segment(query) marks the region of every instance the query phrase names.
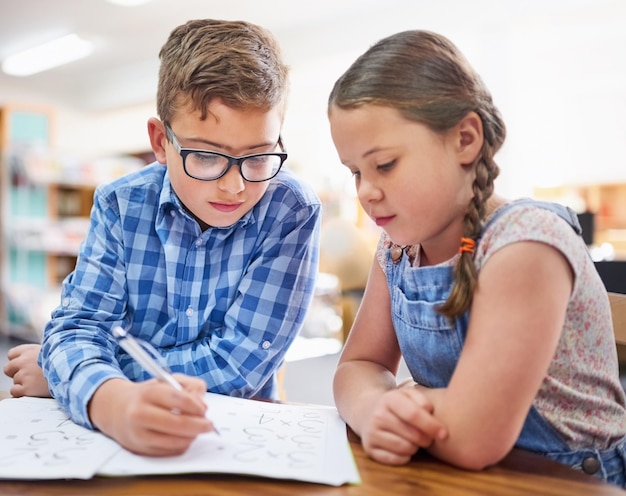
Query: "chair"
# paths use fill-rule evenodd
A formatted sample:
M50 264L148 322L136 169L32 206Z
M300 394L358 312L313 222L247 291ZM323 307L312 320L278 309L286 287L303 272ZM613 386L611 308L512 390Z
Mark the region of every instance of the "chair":
M624 294L609 292L608 294L610 303L613 323L614 333L620 367L621 372L622 371L626 370L626 294Z
M611 309L615 339L618 345L626 346L626 294L623 294L608 292Z

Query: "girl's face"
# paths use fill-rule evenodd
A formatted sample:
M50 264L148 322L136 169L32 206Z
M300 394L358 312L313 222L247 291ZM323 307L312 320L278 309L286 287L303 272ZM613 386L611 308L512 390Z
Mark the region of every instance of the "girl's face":
M196 218L203 230L210 226L221 227L232 225L253 208L267 190L269 182L248 182L243 179L238 166L231 167L225 175L213 181L202 181L188 176L184 170L181 156L172 144L167 140L163 123L155 119L149 122L149 132L157 160L167 164L168 170L173 189L188 211ZM181 147L213 151L235 156L281 151L278 145L282 122L282 112L278 107L267 112L256 110L239 110L228 107L219 100L214 100L208 106L208 117L201 121L199 112L187 113L179 112L169 124Z
M482 134L475 136L464 120L447 133L435 133L423 124L405 119L396 109L373 105L365 105L355 109L344 110L337 107L330 108L329 116L332 137L341 161L353 174L360 203L375 223L386 231L395 243L402 245L419 244L431 264L447 260L457 252L462 234L463 217L472 196L471 184L474 178L474 169L471 165L478 151L469 154L468 145L479 137L482 145Z

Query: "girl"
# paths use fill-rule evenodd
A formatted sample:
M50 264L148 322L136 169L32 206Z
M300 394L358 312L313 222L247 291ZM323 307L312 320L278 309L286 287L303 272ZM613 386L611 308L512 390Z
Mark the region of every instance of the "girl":
M444 37L426 31L407 31L383 39L361 56L336 83L329 98L329 115L332 137L341 160L354 176L360 204L383 231L361 306L339 362L334 381L334 394L339 413L360 437L369 456L385 464L404 464L421 448L450 463L469 469L481 469L501 460L513 447L531 450L624 487L626 419L624 392L620 384L608 296L584 245L575 213L559 205L528 200L508 201L492 194L499 170L493 158L505 139L505 125L485 86L455 46ZM397 386L395 376L402 356L414 380Z

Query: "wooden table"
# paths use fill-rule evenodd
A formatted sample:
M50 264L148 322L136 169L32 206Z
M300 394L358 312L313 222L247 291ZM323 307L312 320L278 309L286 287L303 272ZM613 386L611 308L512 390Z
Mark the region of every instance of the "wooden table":
M220 495L293 496L321 495L325 496L422 495L442 495L449 496L462 495L485 496L497 495L586 496L624 496L626 492L604 483L597 479L537 455L519 450L514 450L499 464L481 472L472 472L454 468L427 455L419 455L409 464L399 467L384 466L368 458L356 437L351 432L349 436L354 456L362 479L362 485L336 487L307 483L250 477L210 474L112 478L96 477L90 480L30 481L0 481L0 495L56 495L60 496L85 495L130 496L134 495L151 496L169 495L182 496ZM0 392L0 399L8 396Z

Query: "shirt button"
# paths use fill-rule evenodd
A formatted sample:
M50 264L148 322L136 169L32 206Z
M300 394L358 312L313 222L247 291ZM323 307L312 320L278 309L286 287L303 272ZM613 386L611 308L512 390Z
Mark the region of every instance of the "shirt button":
M265 350L269 349L271 345L272 344L268 341L264 341L262 344L262 348Z
M196 244L197 247L200 247L203 243L202 239L198 239L195 244Z
M191 306L187 308L185 313L186 313L187 316L190 317L193 315L194 311L192 307Z
M582 463L582 470L587 474L592 475L596 473L600 468L600 463L598 459L591 456L584 459Z
M63 298L62 305L65 307L69 306L70 302L70 298L66 297L67 298Z

